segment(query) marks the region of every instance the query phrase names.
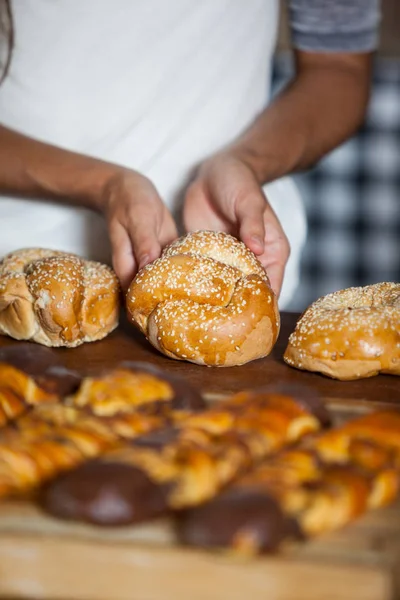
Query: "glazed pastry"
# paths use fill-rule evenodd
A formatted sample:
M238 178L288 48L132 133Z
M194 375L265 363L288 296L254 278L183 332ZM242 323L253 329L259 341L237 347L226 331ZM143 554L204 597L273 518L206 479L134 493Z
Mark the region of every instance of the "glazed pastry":
M107 265L87 260L73 254L49 249L33 248L19 250L5 256L0 263L0 334L19 340L28 340L48 346L58 346L75 347L83 343L102 339L117 327L119 314L119 285L115 273Z
M117 525L147 520L171 510L196 505L212 497L231 481L258 460L288 444L292 443L327 424L328 416L322 405L315 400L254 391L237 395L223 403L197 415L190 416L173 428L167 428L139 438L112 451L72 472L61 477L46 488L43 494L43 505L47 511L61 518L81 520L106 525Z
M342 380L351 380L374 376L380 373L387 373L393 375L400 375L400 283L379 283L363 287L354 287L332 293L317 300L303 313L290 337L284 356L286 363L299 369L319 372L330 377Z
M156 349L172 358L210 366L228 366L239 365L268 355L276 342L280 327L280 319L277 301L265 270L254 254L241 242L232 236L222 232L200 231L181 237L164 249L161 257L141 270L132 282L127 295L127 311L132 321L142 332Z
M32 406L44 403L53 403L59 401L63 395L72 393L80 384L81 378L77 373L66 369L61 365L51 350L28 343L21 343L0 348L0 427L17 418Z
M17 420L13 427L6 427L0 433L0 496L27 490L56 475L63 470L71 468L117 444L126 438L132 438L177 422L205 406L203 399L185 383L168 376L155 368L129 362L122 367L98 376L84 379L78 391L67 399L65 404L58 403L42 404ZM33 381L23 375L31 386Z
M256 554L276 550L287 539L302 539L336 529L352 521L367 510L386 505L395 498L400 486L400 412L379 412L354 420L341 427L316 436L293 449L282 451L276 457L263 461L260 466L240 479L220 496L201 506L183 513L178 521L180 540L189 545L205 547L225 547L247 554Z

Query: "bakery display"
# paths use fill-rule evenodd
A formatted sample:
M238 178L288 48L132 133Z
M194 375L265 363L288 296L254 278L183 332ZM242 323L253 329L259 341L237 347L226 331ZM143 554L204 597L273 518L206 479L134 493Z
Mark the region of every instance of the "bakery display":
M339 428L323 433L295 448L283 451L276 456L265 461L257 468L239 480L221 495L203 506L186 511L179 519L180 541L193 546L228 548L244 554L256 554L277 550L282 543L291 539L301 540L342 527L368 510L384 506L394 499L400 489L400 412L390 411L370 414L350 422Z
M269 387L253 390L245 369L231 370L229 389L246 390L227 397L223 378L220 396L207 396L207 402L194 388L172 373L185 371L185 365L156 356L154 360L169 365L168 374L150 364L120 359L131 355L112 337L108 343L75 351L47 348L36 343L3 340L0 356L0 517L3 534L14 536L22 546L27 538L37 539L38 547L47 547L49 532L60 545L67 538L79 544L86 538L112 551L124 541L139 558L147 551L149 560L155 560L162 546L165 560L175 557L204 562L217 560L203 552L188 552L187 547L225 552L251 556L272 552L277 553L271 564L296 566L303 558L320 561L322 548L329 565L341 547L344 562L354 552L361 556L361 543L369 562L378 527L382 538L390 530L396 506L374 514L358 525L333 536L321 535L352 523L361 515L392 502L400 488L400 412L395 411L397 378L382 378L357 383L357 391L347 405L340 392L353 386L308 376L268 360L265 375ZM380 405L384 401L385 409L372 414L365 397ZM316 391L320 384L333 392L320 399ZM268 566L269 560L252 562L249 568ZM359 531L368 531L368 540L359 541ZM327 412L324 401L334 398ZM313 388L307 389L302 382L308 380ZM64 367L74 365L79 373Z
M95 262L86 260L74 255L58 251L37 248L19 250L4 257L0 264L0 334L19 340L29 340L47 346L56 346L75 347L85 342L90 342L102 339L115 329L118 323L119 309L119 289L116 276L108 266Z
M92 377L84 377L78 391L63 400L53 397L35 398L36 407L18 419L12 426L0 429L0 496L4 497L28 491L65 470L70 469L128 439L180 422L185 417L205 407L204 402L200 396L185 383L165 375L158 369L134 363L126 363L120 367ZM26 377L23 381L30 393L36 389L34 381L13 367L7 366L15 374ZM0 381L3 374L5 386L9 380L10 373L0 369ZM24 392L21 386L19 391L22 397Z
M351 380L374 376L380 373L400 375L400 284L392 283L381 283L358 288L350 288L332 293L317 300L303 313L290 337L284 356L286 363L299 369L319 372L330 377L342 380Z
M276 297L270 286L267 274L255 255L241 242L226 233L201 231L186 235L165 248L161 257L140 271L131 284L127 296L127 310L131 320L157 350L172 358L209 366L229 366L240 365L268 355L276 342L280 327L280 320Z
M237 394L220 405L194 415L190 415L176 427L159 430L116 448L94 461L64 475L53 482L44 490L42 501L45 510L60 518L80 520L103 525L118 525L148 520L171 511L198 504L214 496L227 484L258 460L326 425L329 417L322 404L313 399L309 403L307 397L298 398L260 391Z

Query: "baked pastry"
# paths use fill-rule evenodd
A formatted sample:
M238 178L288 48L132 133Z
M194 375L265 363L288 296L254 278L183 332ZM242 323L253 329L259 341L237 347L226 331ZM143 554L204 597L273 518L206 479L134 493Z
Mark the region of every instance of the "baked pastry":
M49 394L54 395L60 398L71 394L78 389L83 377L77 372L71 369L64 367L60 359L60 355L54 350L28 342L19 342L0 347L0 363L9 365L18 370L23 377L29 376L37 386ZM9 387L10 383L4 375L0 375L0 385ZM28 393L24 393L22 399L30 404L33 404L30 399Z
M27 410L29 406L42 403L48 402L55 403L59 398L54 394L48 393L36 384L29 376L8 364L0 363L0 427L15 419Z
M171 358L188 361L207 366L228 366L239 365L268 355L276 342L280 326L280 320L276 297L270 286L267 274L255 255L241 242L227 234L208 231L200 231L182 237L164 249L161 257L140 271L131 284L127 296L127 310L131 320L144 334L154 347Z
M44 508L52 514L61 518L87 521L103 525L119 525L147 520L172 510L198 504L212 497L237 476L261 458L325 425L328 417L322 405L314 402L307 406L307 400L264 392L240 393L220 405L187 418L175 427L166 428L138 438L111 451L50 483L44 491L42 501Z
M0 432L0 497L25 491L55 476L62 471L70 469L116 445L121 442L182 421L185 417L205 407L203 399L183 381L166 375L156 368L134 363L125 363L123 367L99 375L84 379L78 391L61 403L58 398L40 398L41 402L33 410L22 416L10 427L3 428ZM18 390L25 400L25 388L31 395L36 388L32 379L6 364L7 369L14 369L26 386ZM34 397L35 402L39 402L39 398Z
M400 375L400 284L392 283L381 283L357 288L350 288L326 295L315 302L303 313L290 337L284 356L286 363L299 369L320 372L330 377L343 380L351 380L374 376L380 373Z
M387 411L369 415L350 422L340 428L323 433L293 449L285 450L274 457L262 462L260 466L239 480L221 495L210 502L181 514L178 524L179 538L186 544L203 547L227 547L241 553L255 554L277 550L282 543L291 539L299 540L336 529L352 521L364 512L387 504L394 499L400 489L400 413Z
M193 412L204 409L206 405L201 395L184 380L147 363L128 361L124 361L114 368L99 374L84 378L80 387L76 394L67 399L67 403L75 407L88 409L97 416L106 416L136 412L161 415L164 408L167 413L173 412L177 419L181 413L182 418Z
M0 427L16 419L33 406L58 402L66 394L70 394L78 388L81 379L78 374L63 367L56 356L50 349L27 343L8 345L0 349Z
M38 248L20 250L5 256L0 264L0 334L20 340L30 340L48 346L61 346L74 347L83 343L102 339L117 326L119 313L119 289L116 276L110 268L100 263L85 260L75 255L62 252Z

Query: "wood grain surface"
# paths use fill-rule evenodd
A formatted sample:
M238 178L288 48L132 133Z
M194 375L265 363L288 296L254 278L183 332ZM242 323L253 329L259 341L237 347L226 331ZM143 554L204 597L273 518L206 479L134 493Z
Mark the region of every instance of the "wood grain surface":
M283 313L281 331L278 341L270 356L239 367L221 368L199 366L186 362L169 359L156 351L137 330L123 319L119 328L107 338L99 342L86 344L75 349L54 349L65 365L83 372L93 369L115 364L123 360L134 360L150 362L186 379L203 392L226 394L234 391L271 384L290 384L312 388L326 398L334 398L364 400L392 403L400 403L400 377L382 375L357 381L344 382L336 381L321 375L296 370L285 364L282 357L286 346L289 334L293 331L299 315L294 313ZM0 337L0 345L17 343L5 337Z

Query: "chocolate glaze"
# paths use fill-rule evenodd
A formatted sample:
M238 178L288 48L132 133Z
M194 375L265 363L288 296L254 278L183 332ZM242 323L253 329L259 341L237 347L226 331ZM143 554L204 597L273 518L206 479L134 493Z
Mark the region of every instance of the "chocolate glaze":
M54 393L62 397L69 395L77 391L82 381L83 376L74 371L60 365L61 366L53 366L48 369L41 375L39 375L35 378L39 386L46 390L46 391Z
M108 462L96 460L85 464L74 471L65 474L49 484L42 490L39 501L45 511L61 519L82 521L104 526L118 526L140 522L155 517L167 510L164 489L152 482L143 471L131 465L115 462Z
M47 392L54 393L63 396L71 393L76 390L80 383L82 378L74 371L69 370L62 366L55 352L50 349L30 342L21 343L6 346L0 348L0 361L8 364L24 372L35 380L38 385Z
M48 348L39 345L35 343L23 342L18 342L20 343L5 346L0 348L0 361L9 364L33 377L39 375L52 366L61 364L53 351Z
M283 383L278 383L273 385L267 386L259 390L251 390L257 392L262 391L268 393L274 393L289 396L318 419L323 427L328 427L331 423L331 418L328 411L318 395L314 390L305 386Z
M176 441L179 437L179 430L172 426L171 426L150 432L135 439L131 443L131 445L134 446L146 447L154 449L159 449Z
M151 364L141 362L127 361L123 361L116 366L119 367L137 371L145 372L168 382L174 390L174 397L172 400L172 410L183 410L198 411L206 409L206 404L202 396L183 379L170 374L162 370Z
M284 539L290 537L300 538L301 534L296 522L284 515L276 501L266 493L253 489L232 488L210 502L193 509L182 512L177 519L177 530L180 541L188 545L199 547L213 547L217 548L232 547L236 536L241 533L249 534L255 541L257 553L267 553L276 550Z

